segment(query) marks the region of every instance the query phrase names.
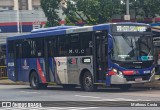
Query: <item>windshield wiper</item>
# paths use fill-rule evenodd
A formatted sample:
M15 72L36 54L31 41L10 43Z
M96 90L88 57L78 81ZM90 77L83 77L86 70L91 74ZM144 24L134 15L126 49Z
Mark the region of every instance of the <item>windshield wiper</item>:
M122 34L122 36L130 47L133 49L134 45L133 47L133 42L131 38L131 42L126 35Z
M130 48L131 46L131 51L127 54L131 56L129 57L134 56L135 56L134 48L133 43L132 37L130 41L129 39L126 35L122 34L123 39L124 39L129 46Z

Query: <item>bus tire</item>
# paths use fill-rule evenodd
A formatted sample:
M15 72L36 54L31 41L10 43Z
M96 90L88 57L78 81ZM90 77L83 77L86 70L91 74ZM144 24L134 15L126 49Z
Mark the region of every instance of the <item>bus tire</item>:
M120 90L126 91L130 89L131 88L131 84L123 84L121 85L120 86Z
M82 81L82 87L84 91L91 92L95 90L95 86L93 81L93 77L91 73L88 71L86 71L83 76Z
M30 76L30 84L31 88L36 89L40 89L42 87L40 83L39 84L39 79L38 74L34 71L33 71Z

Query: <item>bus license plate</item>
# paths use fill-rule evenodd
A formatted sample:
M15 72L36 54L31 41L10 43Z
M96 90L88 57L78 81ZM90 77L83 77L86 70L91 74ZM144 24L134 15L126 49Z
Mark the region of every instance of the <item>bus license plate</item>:
M135 81L137 82L142 81L142 78L136 78Z

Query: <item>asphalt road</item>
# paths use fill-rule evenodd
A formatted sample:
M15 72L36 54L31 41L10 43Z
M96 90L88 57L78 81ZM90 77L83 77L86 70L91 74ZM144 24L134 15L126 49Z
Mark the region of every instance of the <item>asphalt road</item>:
M94 92L85 92L80 90L80 88L77 88L73 90L64 90L63 88L55 86L51 86L47 88L49 89L43 90L35 90L31 89L28 85L0 85L0 101L109 101L113 102L117 101L117 104L121 102L122 101L139 101L137 102L146 101L156 101L156 102L160 101L160 90L148 89L135 89L135 88L125 92L126 91L121 91L118 89L108 88L110 89L99 89L98 91ZM102 110L106 110L106 107L66 107L57 107L53 108L47 108L45 109L64 110L83 110L81 109L92 110L90 109L96 110L100 109ZM157 109L158 110L160 108L156 107L140 107L140 110L144 110L149 109L147 110L153 109L153 110ZM132 108L126 107L118 107L118 109L126 110L131 109L131 110L135 110L138 108L136 107L130 107ZM117 107L107 107L108 108L112 110L117 110ZM7 108L7 110L11 110L11 108ZM45 108L41 108L42 110Z

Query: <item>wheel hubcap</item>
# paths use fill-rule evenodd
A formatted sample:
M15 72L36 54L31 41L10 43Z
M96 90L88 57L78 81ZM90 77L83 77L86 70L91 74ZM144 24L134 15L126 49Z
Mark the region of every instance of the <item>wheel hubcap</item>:
M32 79L32 85L35 87L37 83L37 81L38 81L36 77L34 76Z
M89 76L85 78L85 84L87 88L90 88L92 84L91 76L90 78Z

